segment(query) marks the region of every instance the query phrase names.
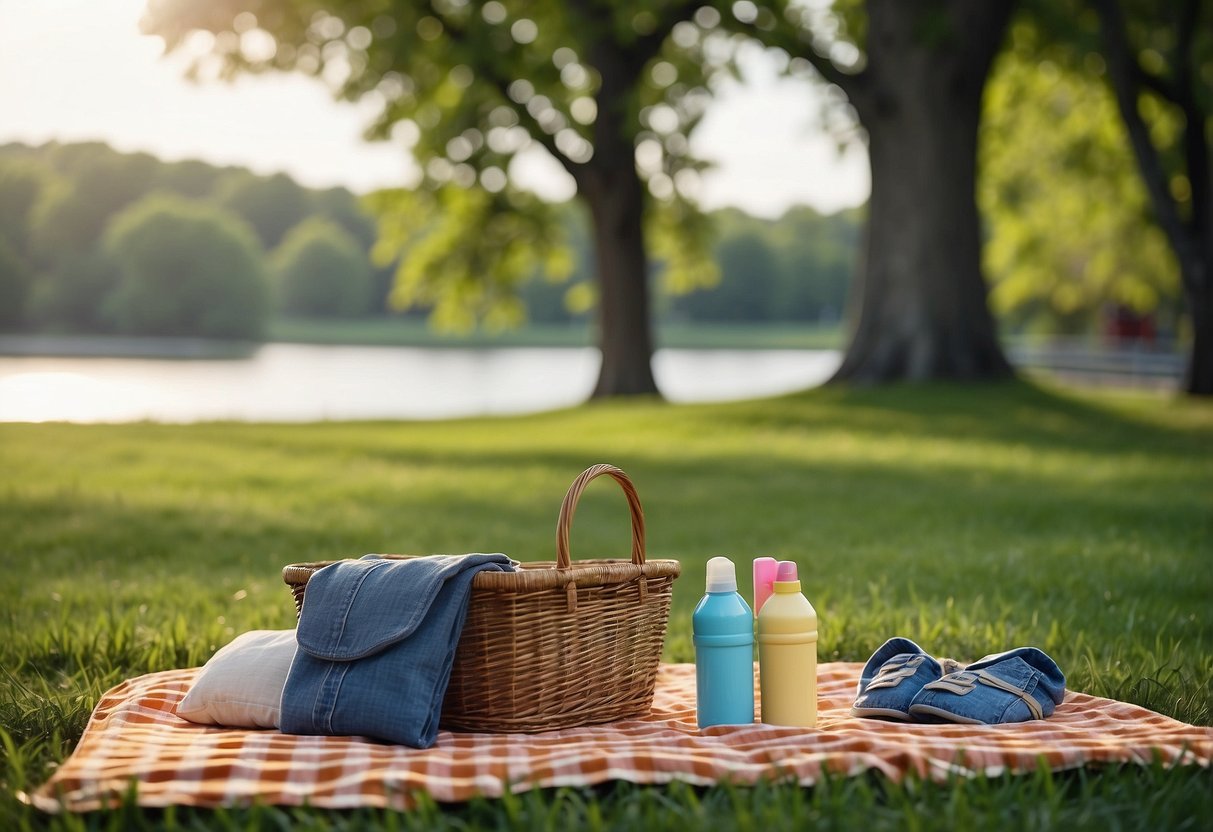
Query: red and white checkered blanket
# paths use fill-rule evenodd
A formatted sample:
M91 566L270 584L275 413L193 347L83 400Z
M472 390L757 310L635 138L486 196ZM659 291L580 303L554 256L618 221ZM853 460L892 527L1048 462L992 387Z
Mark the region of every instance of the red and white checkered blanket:
M433 749L418 750L351 737L292 736L269 730L232 730L202 727L176 717L175 710L199 670L156 672L123 683L103 695L74 753L35 794L22 796L46 811L86 811L117 804L135 781L138 804L151 807L172 805L213 806L260 803L342 808L361 806L407 807L417 791L443 802L541 787L593 784L615 779L653 785L678 780L703 785L724 781L751 785L761 779L787 779L811 786L824 772L853 775L873 768L896 780L910 771L940 780L958 773L994 775L1035 769L1041 761L1054 769L1118 762L1210 765L1213 754L1213 728L1191 726L1133 705L1070 691L1049 720L997 726L894 724L849 716L861 663L828 663L819 667L819 728L814 730L761 725L696 729L694 665L662 665L652 710L644 719L530 735L441 733Z

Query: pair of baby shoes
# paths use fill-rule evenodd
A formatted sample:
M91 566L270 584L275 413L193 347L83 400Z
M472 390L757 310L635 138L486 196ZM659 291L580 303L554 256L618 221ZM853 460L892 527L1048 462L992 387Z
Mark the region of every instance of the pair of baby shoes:
M851 711L852 716L920 722L951 722L975 724L1001 724L1048 718L1062 701L1065 690L1065 677L1055 662L1045 653L1035 647L1025 647L987 656L965 667L953 660L932 658L910 639L897 637L889 640L875 652L862 671L857 690L857 697Z

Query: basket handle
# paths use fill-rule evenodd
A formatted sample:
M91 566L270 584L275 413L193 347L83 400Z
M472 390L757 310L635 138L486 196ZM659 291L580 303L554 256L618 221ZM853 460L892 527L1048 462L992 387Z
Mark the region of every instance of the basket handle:
M578 500L590 481L602 475L609 475L622 487L631 513L632 541L631 563L641 567L645 562L645 531L643 511L635 487L629 477L620 469L610 464L597 464L587 469L574 480L564 498L558 519L556 548L558 569L567 569L571 567L569 540L571 524Z

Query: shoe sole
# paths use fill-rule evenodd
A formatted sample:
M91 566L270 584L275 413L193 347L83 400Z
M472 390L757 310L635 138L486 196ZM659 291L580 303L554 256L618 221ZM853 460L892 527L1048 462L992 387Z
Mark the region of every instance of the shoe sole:
M982 725L987 724L980 720L961 716L955 714L940 708L933 706L920 704L911 706L911 715L918 715L924 714L940 718L953 723Z
M850 714L855 717L872 718L885 718L905 722L911 721L911 716L907 713L891 709L860 707L853 706L850 711Z

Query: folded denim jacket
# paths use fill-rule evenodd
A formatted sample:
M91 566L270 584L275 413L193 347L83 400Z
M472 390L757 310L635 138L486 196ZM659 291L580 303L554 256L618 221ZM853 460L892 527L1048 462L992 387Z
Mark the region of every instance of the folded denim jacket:
M424 749L435 742L444 697L470 599L472 579L481 570L512 571L511 561L504 554L471 554L394 560L369 556L360 560L338 562L315 572L309 579L297 629L298 647L282 692L281 731L299 734L361 735Z

